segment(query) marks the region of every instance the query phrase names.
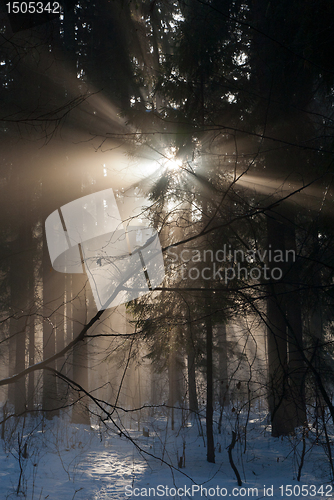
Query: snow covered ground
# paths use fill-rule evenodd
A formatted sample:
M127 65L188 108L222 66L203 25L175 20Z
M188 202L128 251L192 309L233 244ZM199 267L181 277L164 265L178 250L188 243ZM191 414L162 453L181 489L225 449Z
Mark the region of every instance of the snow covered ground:
M137 422L130 423L129 415L115 417L115 423L124 430L123 436L111 421L106 423L109 429L93 424L91 428L70 424L67 418L56 418L50 422L38 417L26 419L25 424L9 420L6 424L6 440L2 442L0 457L0 499L25 498L29 500L97 500L147 498L204 498L219 499L223 497L264 498L330 498L334 493L324 435L320 435L317 443L314 428L305 438L305 458L301 473L301 481L297 481L303 446L302 435L281 439L272 437L264 416L250 418L245 434L244 423L241 418L236 426L236 415L224 416L222 434L215 433L216 464L206 462L205 439L200 435L198 423L180 425L182 415L176 415L175 430L171 431L171 419L163 415L147 418L141 421L139 431ZM239 431L239 438L233 452L233 458L242 480L242 486L238 487L236 478L229 462L227 448L231 442L231 429ZM185 454L185 467L178 468L180 457ZM149 436L143 436L142 427L149 428ZM205 434L205 421L201 421Z

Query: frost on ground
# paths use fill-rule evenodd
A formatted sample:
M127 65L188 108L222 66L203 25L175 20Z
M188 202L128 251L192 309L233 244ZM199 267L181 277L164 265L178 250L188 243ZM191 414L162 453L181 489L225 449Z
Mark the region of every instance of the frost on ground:
M67 416L48 421L39 416L7 420L0 456L0 500L26 498L30 500L101 500L135 498L209 498L214 499L237 496L247 498L329 498L334 495L331 479L330 452L326 446L325 436L313 429L287 438L272 438L264 415L250 418L246 427L240 415L233 420L227 413L223 421L221 434L215 433L216 464L206 462L205 433L205 421L185 422L181 415L175 415L174 431L171 427L171 419L167 412L137 422L131 421L127 414L118 414L114 421L90 427L71 424ZM238 440L233 452L233 459L242 479L242 486L238 487L236 478L229 462L227 448L231 442L232 429L237 432Z

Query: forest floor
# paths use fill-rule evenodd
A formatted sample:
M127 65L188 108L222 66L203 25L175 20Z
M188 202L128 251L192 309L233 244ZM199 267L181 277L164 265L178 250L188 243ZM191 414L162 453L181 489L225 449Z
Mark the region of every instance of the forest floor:
M199 422L181 424L183 417L175 412L174 430L171 429L171 419L164 415L157 416L130 422L129 414L117 415L115 419L116 427L111 421L102 426L96 425L89 426L71 424L66 417L46 421L38 417L7 421L5 438L0 449L0 499L25 498L29 500L100 500L136 498L207 498L216 500L222 497L265 498L334 498L334 491L326 436L321 432L317 439L315 427L310 430L303 441L302 431L294 436L272 439L265 415L250 415L245 434L245 420L228 410L223 418L221 434L215 433L215 463L207 463L205 441L201 435ZM232 452L234 463L241 476L242 486L238 486L237 480L230 464L227 449L232 439L232 430L238 431L238 440ZM143 426L149 431L149 436L143 434ZM201 424L205 433L205 422L203 418ZM181 455L183 459L182 468L179 468ZM301 464L304 446L304 463ZM120 434L120 427L127 436ZM296 480L300 469L300 481Z

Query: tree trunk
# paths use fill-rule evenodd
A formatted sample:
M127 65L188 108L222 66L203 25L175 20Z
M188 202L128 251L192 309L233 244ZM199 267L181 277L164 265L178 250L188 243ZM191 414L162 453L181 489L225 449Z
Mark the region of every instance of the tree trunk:
M19 373L25 369L25 349L26 331L27 319L23 316L17 321L16 342L16 352L15 373ZM21 377L15 384L15 398L14 402L15 406L15 414L18 415L25 412L27 403L25 381L25 377Z
M17 200L16 225L13 229L16 233L16 238L13 243L10 267L11 309L13 316L10 322L10 374L18 373L25 369L26 339L34 297L33 290L33 263L32 240L32 222L29 217L30 209L27 192L23 187L28 189L20 175L17 175L13 181L15 184L14 188L15 196ZM10 402L14 403L16 414L22 414L27 408L26 381L26 377L21 377L14 385L14 387L9 389L9 398Z
M228 394L229 390L228 381L227 356L227 346L226 323L220 323L217 328L218 347L218 351L219 356L218 360L219 366L219 383L220 381L219 390L219 403L222 410L228 401Z
M206 355L207 361L207 391L206 414L206 421L207 443L207 462L215 463L214 441L213 432L213 335L212 320L210 315L208 315L205 321L206 329ZM209 311L209 306L207 302L206 310Z
M56 271L52 268L49 256L46 242L45 229L43 231L43 319L43 360L47 359L55 354L55 337L56 329L54 308L54 300L56 296L55 291L55 285L57 280ZM58 414L57 408L58 408L57 384L55 374L47 370L43 370L43 398L42 405L46 418L51 419ZM50 368L55 368L55 362L49 364Z
M285 295L286 291L284 285L281 280L272 280L268 285L267 314L268 362L269 385L268 392L268 402L272 426L272 436L277 437L283 435L287 435L294 432L294 420L289 402L288 372L287 327L285 309ZM268 250L281 250L284 254L284 224L276 219L270 214L267 227L268 233ZM282 262L269 262L269 268L277 267L281 270L283 276L285 267Z
M56 348L57 352L61 351L65 346L65 337L66 319L65 312L66 314L65 297L65 274L57 273L57 297L55 307L56 311L55 315L56 331ZM68 384L58 377L57 382L57 390L60 408L66 404L68 392ZM56 370L66 375L66 370L65 365L67 357L63 356L56 360Z
M300 294L298 290L299 274L300 265L289 253L289 259L287 263L287 271L286 278L287 286L286 305L288 325L288 345L289 359L288 363L289 379L295 421L294 422L295 427L305 425L306 421L305 379L306 371L305 364L302 357L303 347L303 333L302 322L301 301ZM285 229L286 235L286 248L293 251L296 256L296 240L294 220L291 220L292 215L291 210L289 224Z
M196 363L195 350L191 340L187 347L187 364L188 386L189 404L189 408L190 412L194 413L198 413L198 404L196 384Z
M73 338L75 338L80 332L87 321L87 315L86 294L85 287L88 286L87 280L87 276L82 274L72 275L72 320ZM76 344L73 350L73 380L87 391L89 390L88 373L88 351L87 340L85 339ZM75 390L73 399L72 420L73 423L90 425L89 398L81 391Z
M182 404L182 399L183 394L182 387L183 376L182 371L182 359L178 349L176 337L177 333L174 328L171 332L170 345L169 362L168 366L169 388L169 397L168 402L169 406L173 406L177 403Z
M29 319L29 348L28 352L29 360L29 366L33 365L35 361L35 319L33 315ZM36 397L35 390L35 381L34 372L31 372L28 376L28 397L27 404L29 412L34 410L34 405Z

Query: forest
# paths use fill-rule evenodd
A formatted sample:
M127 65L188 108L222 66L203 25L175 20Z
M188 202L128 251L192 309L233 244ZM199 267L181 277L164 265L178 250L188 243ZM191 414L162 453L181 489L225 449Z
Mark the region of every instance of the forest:
M139 497L216 498L223 496L326 498L334 495L334 264L333 185L334 163L334 4L329 0L67 0L56 2L4 2L0 4L0 124L1 136L0 209L0 327L0 498L107 500Z

